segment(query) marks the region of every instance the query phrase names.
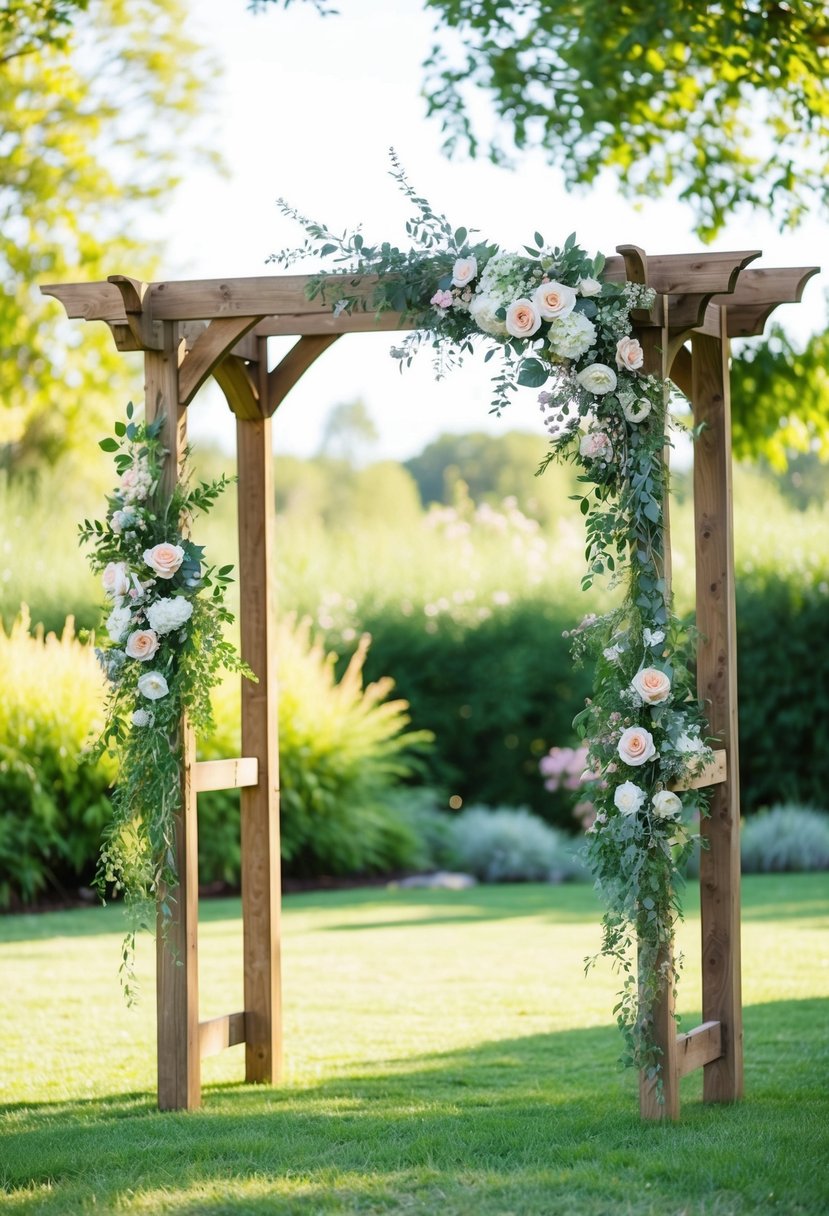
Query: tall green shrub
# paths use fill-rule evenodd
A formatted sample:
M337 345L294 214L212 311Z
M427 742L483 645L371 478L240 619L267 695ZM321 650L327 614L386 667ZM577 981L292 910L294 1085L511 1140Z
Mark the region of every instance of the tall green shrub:
M114 776L111 762L105 759L95 766L82 754L91 732L100 728L103 679L91 649L76 640L70 617L60 638L39 628L31 632L28 614L22 613L8 633L0 626L0 899L0 907L29 902L46 888L60 889L91 881L101 831L110 811L106 792Z

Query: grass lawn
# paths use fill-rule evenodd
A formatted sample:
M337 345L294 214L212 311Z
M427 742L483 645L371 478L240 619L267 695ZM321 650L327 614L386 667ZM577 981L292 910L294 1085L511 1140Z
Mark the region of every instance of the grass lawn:
M241 1086L243 1047L204 1062L204 1108L192 1114L159 1114L154 1105L154 1009L151 942L140 947L144 994L138 1010L125 1009L116 978L121 915L115 908L0 919L0 1013L4 1054L0 1093L0 1204L11 1213L396 1213L459 1216L596 1216L603 1214L670 1216L829 1212L829 885L825 876L750 877L744 884L745 1103L731 1107L702 1106L699 1073L683 1080L683 1112L678 1126L644 1125L638 1120L635 1077L615 1067L620 1044L610 1016L616 979L607 969L582 977L582 959L598 947L597 910L589 887L494 886L460 893L371 891L293 896L285 902L286 1083L279 1089ZM202 1017L242 1008L239 903L225 900L202 904ZM688 958L679 1000L685 1029L699 1021L699 924L693 906L680 943Z

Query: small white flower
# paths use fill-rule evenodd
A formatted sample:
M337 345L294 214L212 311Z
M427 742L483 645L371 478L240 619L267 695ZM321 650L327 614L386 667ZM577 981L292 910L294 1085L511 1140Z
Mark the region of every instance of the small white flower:
M664 642L665 636L664 631L660 629L654 630L645 627L643 631L643 637L644 645L649 648L654 648Z
M131 717L131 720L134 725L138 727L144 727L151 724L153 720L153 715L144 709L139 709L134 711Z
M348 299L340 299L335 304L333 308L333 316L336 320L348 307L349 303Z
M613 369L603 363L593 363L577 374L576 378L579 384L589 392L596 396L602 396L613 391L617 386L617 375Z
M602 284L597 279L590 277L586 277L579 280L577 284L577 290L580 295L585 298L589 298L599 295L602 289Z
M605 660L611 663L616 663L623 651L621 646L617 643L603 649L603 655Z
M668 790L661 790L654 795L652 799L653 814L660 818L674 818L681 813L682 805L680 798L674 793Z
M682 732L678 737L676 743L677 750L684 755L693 755L701 753L705 750L705 745L699 736L690 734L686 732Z
M617 787L614 796L614 804L623 815L634 815L643 805L646 795L645 791L633 782L627 781Z
M157 672L147 672L138 679L137 686L140 693L149 700L157 700L162 698L168 694L169 688L166 680L164 676Z

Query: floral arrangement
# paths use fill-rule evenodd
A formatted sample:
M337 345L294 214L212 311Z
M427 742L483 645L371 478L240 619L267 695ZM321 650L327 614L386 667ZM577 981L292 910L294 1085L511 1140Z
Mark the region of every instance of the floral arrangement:
M586 589L601 574L623 588L622 602L607 615L586 617L571 634L575 660L595 660L595 692L574 723L586 746L586 783L596 814L588 836L588 860L605 903L601 952L623 972L622 988L615 1012L626 1043L623 1062L642 1069L660 1086L660 1052L653 1033L652 1008L665 983L675 984L677 973L670 947L681 910L678 896L683 865L695 841L690 824L705 807L705 792L691 790L679 795L671 787L695 777L712 758L691 676L694 636L673 615L665 576L663 502L666 492L666 385L644 369L644 352L633 332L632 311L652 308L655 293L641 285L603 280L604 257L589 257L570 234L561 246L549 246L540 233L519 253L504 251L463 228L455 229L413 190L393 153L391 174L416 210L406 229L414 247L402 250L387 243L369 246L359 231L339 236L281 202L282 212L302 224L307 237L299 247L272 256L271 260L286 267L310 255L333 259L335 270L314 275L308 296L332 302L335 313L357 309L402 312L414 329L391 353L408 364L420 346L432 346L438 375L481 345L487 360L501 356L493 381L493 412L500 413L516 386L541 388L538 401L552 447L539 472L553 459L573 461L583 491L576 496L586 525Z
M95 750L116 756L120 775L113 799L113 817L102 848L96 882L103 897L108 887L123 894L131 919L120 968L128 1000L135 995L133 964L136 929L154 925L158 900L163 916L170 917L168 893L176 885L175 816L181 805L181 723L184 712L198 733L212 726L210 694L223 668L250 674L223 635L233 618L224 602L232 566L215 569L204 564L203 549L185 536L196 513L208 511L229 483L227 478L191 486L186 471L170 496L160 490L166 454L160 439L163 417L149 423L137 420L129 403L126 422L115 422L115 436L101 440L101 449L113 453L119 484L109 497L106 521L83 521L79 537L94 548L89 563L100 574L108 600L107 637L96 653L109 685L105 725Z

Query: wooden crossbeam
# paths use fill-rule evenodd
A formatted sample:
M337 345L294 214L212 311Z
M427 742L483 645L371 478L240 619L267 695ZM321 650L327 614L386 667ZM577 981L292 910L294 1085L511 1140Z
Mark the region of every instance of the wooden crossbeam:
M685 254L645 255L646 282L660 294L679 295L707 295L732 291L743 269L762 254L759 250L725 251ZM644 252L634 246L617 246L621 256L608 258L602 276L609 281L620 282L637 272L632 281L642 281L635 268Z
M670 788L677 793L686 790L706 788L724 783L728 778L726 751L721 749L714 752L714 759L695 777L671 784Z
M707 1065L722 1056L722 1030L721 1023L717 1021L708 1021L690 1031L677 1037L676 1064L678 1075L681 1078L697 1068Z
M258 784L258 759L253 757L198 762L195 766L194 785L196 793L254 786Z
M244 1011L230 1014L199 1022L199 1055L200 1059L217 1054L225 1049L246 1042L246 1016Z

